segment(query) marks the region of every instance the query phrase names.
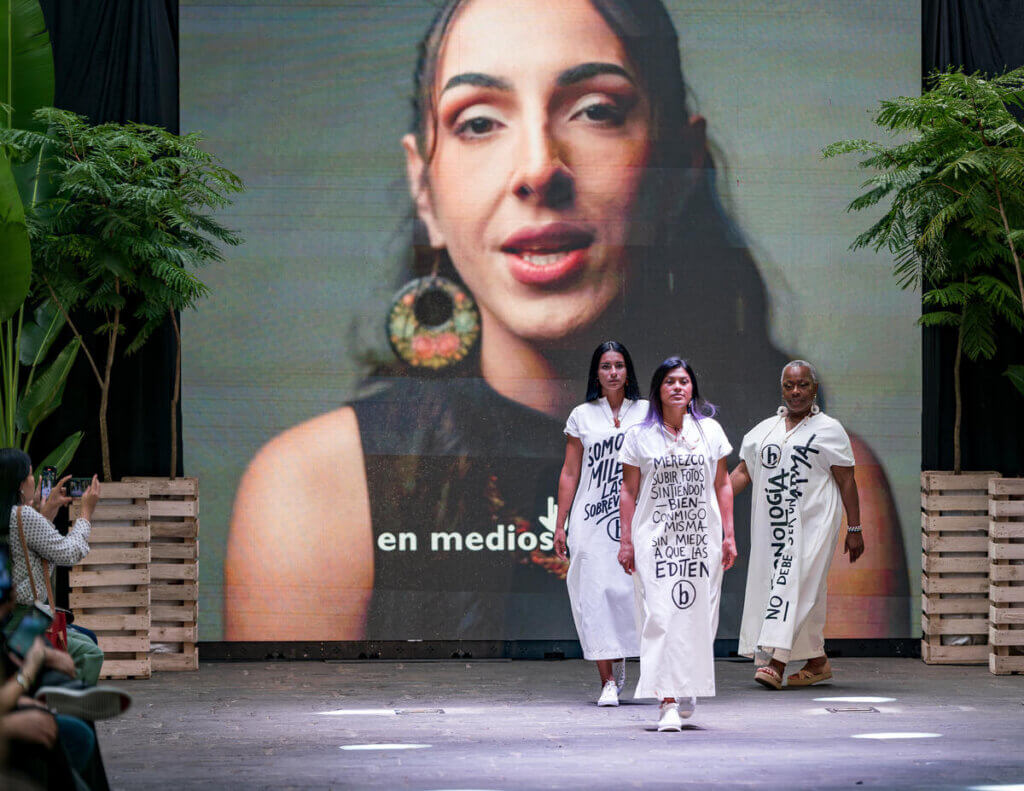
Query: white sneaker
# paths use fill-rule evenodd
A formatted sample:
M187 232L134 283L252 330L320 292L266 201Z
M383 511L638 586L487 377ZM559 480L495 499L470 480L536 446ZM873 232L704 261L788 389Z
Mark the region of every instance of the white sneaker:
M598 707L619 706L618 694L618 690L614 680L610 680L604 683L600 697L597 702Z
M682 728L682 722L677 702L668 702L662 701L660 708L660 714L657 729L660 732L679 732Z
M691 717L695 710L697 702L695 697L692 696L678 703L679 714L682 719L687 719Z
M617 689L618 694L621 694L626 684L626 665L625 660L612 662L612 670Z

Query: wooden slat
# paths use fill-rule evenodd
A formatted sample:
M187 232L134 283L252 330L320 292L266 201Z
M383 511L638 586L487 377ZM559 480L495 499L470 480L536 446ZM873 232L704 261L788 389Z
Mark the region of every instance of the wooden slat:
M152 666L154 671L186 671L198 669L198 651L193 647L186 653L154 653L151 657Z
M989 579L993 582L1024 582L1024 566L1017 565L997 564L991 564L989 571ZM1004 590L1013 590L1008 587Z
M989 610L989 619L992 624L1009 625L1024 625L1024 606L1019 607L1007 607L991 606ZM1018 630L1019 638L1020 642L1016 644L1024 646L1024 631ZM1020 603L1024 605L1024 599Z
M123 521L144 520L148 519L149 512L146 503L107 503L101 500L95 507L92 521L96 522L111 521Z
M150 651L150 639L147 632L140 635L127 635L121 634L114 636L101 634L97 635L100 648L106 653L134 653Z
M75 620L76 624L96 632L111 631L129 631L148 630L150 626L150 616L142 614L107 614L86 612L82 614L76 614Z
M99 547L92 548L81 562L80 566L90 566L120 564L146 564L150 562L150 549L146 547L127 548L119 547Z
M995 478L989 482L988 490L991 495L1009 495L1024 496L1024 478Z
M1021 602L1021 595L1019 591L1022 589L1000 585L991 585L989 593L989 600L994 603L1017 604Z
M998 500L990 500L988 508L989 515L993 517L1024 517L1024 500L1008 500L1004 501Z
M989 559L985 557L968 558L954 557L940 557L924 554L922 558L922 570L930 575L937 573L975 573L986 576L989 566Z
M131 678L151 678L151 664L148 656L144 659L105 659L101 673L102 677L108 679Z
M929 553L954 552L969 552L988 553L989 539L985 534L966 536L936 536L925 533L922 537L922 550Z
M1014 656L1002 656L991 654L989 657L989 664L990 672L997 674L1024 673L1024 655Z
M79 571L76 567L69 572L69 583L72 588L100 587L130 585L147 585L150 581L150 568L134 569L104 569L100 571Z
M933 664L983 664L988 661L989 645L950 646L934 645L922 642L922 658L925 662Z
M1024 521L1017 521L1015 522L994 520L989 522L989 537L993 539L1024 539Z
M149 495L149 484L142 482L112 482L110 483L100 483L100 499L146 499Z
M124 592L91 592L87 593L72 590L69 595L69 601L72 611L77 612L86 608L147 607L150 602L149 590Z
M181 522L164 522L152 521L150 524L151 534L152 538L172 538L195 539L198 535L198 523L192 520Z
M132 476L122 479L127 482L139 482L148 484L151 496L187 496L195 497L198 493L198 479L193 477L185 477L172 480L167 478L136 476Z
M198 512L197 503L193 501L157 500L151 500L148 502L149 510L149 517L154 518L178 517L187 518L193 518L197 516Z
M988 632L989 624L987 613L977 618L964 618L960 617L952 619L922 614L922 631L929 635L983 635Z
M922 590L929 594L988 593L989 581L987 577L944 577L922 574Z
M151 618L154 623L161 622L196 622L198 614L196 603L193 602L187 605L172 605L156 603L151 607ZM987 606L987 599L980 601Z
M151 583L150 588L150 594L153 601L193 601L198 599L198 585L195 583L173 584L169 583Z
M191 625L187 626L150 626L150 638L151 642L193 643L197 641L198 630L196 625Z
M89 540L90 546L103 543L138 543L150 541L150 531L148 525L117 526L95 523L92 527Z
M988 523L987 508L984 514L979 511L978 515L968 516L933 515L922 512L922 529L928 532L936 532L943 531L958 532L979 531L983 533L987 530Z
M993 471L968 472L957 474L951 472L931 471L924 471L921 475L921 488L928 490L954 490L975 489L988 490L991 478L998 477L1000 473Z
M195 560L198 555L198 547L195 541L184 543L152 543L150 546L152 560L182 559L183 560Z
M974 511L987 512L988 504L988 494L966 495L938 495L921 493L921 507L927 511Z
M952 598L922 594L922 609L925 614L932 615L955 614L986 614L989 609L989 603L987 597L965 598Z
M1001 629L993 627L989 629L989 642L991 646L999 646L1024 647L1024 630L1010 629Z
M1015 544L1007 542L993 541L989 547L989 556L993 561L1000 560L1024 560L1024 544Z
M172 564L154 563L150 565L150 571L152 580L174 580L191 581L198 579L198 565L194 563L182 564Z

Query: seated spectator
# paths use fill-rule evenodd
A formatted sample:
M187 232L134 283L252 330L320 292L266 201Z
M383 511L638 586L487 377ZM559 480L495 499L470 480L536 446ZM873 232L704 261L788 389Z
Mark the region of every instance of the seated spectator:
M99 485L96 476L82 497L82 516L76 520L66 536L59 532L52 521L61 507L71 502L62 487L70 475L61 480L44 499L33 477L31 461L27 454L17 448L0 449L0 513L9 513L9 544L11 554L14 601L19 604L32 604L34 600L54 608L55 602L48 602L46 581L50 573L49 564L71 566L80 562L88 554L92 515L99 497ZM74 661L78 676L86 686L96 685L103 661L103 654L93 638L70 625L67 631L68 651Z
M41 637L35 636L28 650L24 649L25 635L19 633L17 624L25 619L14 620L15 605L11 598L11 580L8 548L0 544L0 678L4 679L0 688L0 745L6 746L6 768L10 774L0 776L6 779L19 776L48 789L86 789L104 791L108 786L94 730L91 724L77 718L53 712L31 696L45 671L51 681L62 678L72 685L81 683L74 680L75 666L69 655L46 645ZM117 691L93 688L92 697L117 697Z

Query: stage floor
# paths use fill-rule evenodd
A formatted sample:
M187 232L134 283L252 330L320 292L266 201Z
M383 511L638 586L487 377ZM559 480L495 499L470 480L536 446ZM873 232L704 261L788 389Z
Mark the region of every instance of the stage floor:
M752 683L753 664L717 661L718 698L702 700L683 733L657 733L657 705L626 701L618 708L596 708L597 676L592 664L580 660L532 661L205 663L197 673L161 673L146 681L116 682L134 696L134 707L122 718L99 723L101 744L112 788L299 789L611 789L616 788L871 789L975 789L1024 784L1024 677L995 677L985 667L939 667L908 659L841 659L834 661L835 680L827 685L773 692ZM896 734L902 738L863 738L873 734ZM639 664L629 663L631 681L635 681Z

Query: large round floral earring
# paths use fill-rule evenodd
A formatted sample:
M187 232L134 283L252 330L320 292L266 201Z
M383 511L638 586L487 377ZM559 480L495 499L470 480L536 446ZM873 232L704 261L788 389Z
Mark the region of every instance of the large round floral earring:
M388 317L388 335L392 348L399 357L410 365L438 370L464 360L480 335L480 317L473 298L468 292L452 281L437 274L441 255L439 250L431 274L409 281L394 295Z

